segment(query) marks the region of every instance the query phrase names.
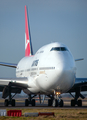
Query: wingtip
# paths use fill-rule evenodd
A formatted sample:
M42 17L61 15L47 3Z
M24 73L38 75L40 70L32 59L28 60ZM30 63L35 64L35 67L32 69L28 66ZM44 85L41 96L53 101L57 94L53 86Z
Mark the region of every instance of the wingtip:
M85 59L83 58L79 58L81 59L75 59L75 61L80 61Z

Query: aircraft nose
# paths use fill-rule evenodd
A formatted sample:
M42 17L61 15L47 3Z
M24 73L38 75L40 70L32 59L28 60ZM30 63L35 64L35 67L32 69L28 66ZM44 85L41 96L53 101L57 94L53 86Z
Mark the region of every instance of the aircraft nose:
M75 78L75 71L74 66L69 66L71 65L65 62L60 62L57 66L57 82L58 80L57 84L57 88L62 88L62 91L66 91L72 87L75 81L74 82Z

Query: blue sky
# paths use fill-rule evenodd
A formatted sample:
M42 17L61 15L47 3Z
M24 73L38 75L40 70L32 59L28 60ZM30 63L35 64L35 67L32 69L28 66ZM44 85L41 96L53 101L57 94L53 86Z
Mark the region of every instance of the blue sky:
M59 42L63 43L68 46L68 47L71 51L75 59L80 58L84 58L84 61L76 62L77 70L77 77L87 77L87 0L13 0L15 1L11 0L5 1L7 0L4 0L0 1L0 60L1 62L18 63L21 58L24 57L25 53L25 21L24 6L27 5L28 9L29 19L30 23L31 35L34 54L41 47L46 44L53 42ZM13 68L4 67L0 66L0 77L15 77L15 69Z

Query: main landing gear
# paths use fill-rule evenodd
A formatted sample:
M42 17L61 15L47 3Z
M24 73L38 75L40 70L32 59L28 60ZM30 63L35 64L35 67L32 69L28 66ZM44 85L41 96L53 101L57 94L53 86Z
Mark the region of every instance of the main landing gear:
M5 99L4 104L5 106L12 105L10 106L15 106L15 99L12 98L18 93L18 89L16 89L16 92L13 96L11 93L11 85L9 83L9 85L6 90L5 88L4 91L8 90L7 91L7 93L9 98L7 99ZM21 92L19 89L19 94ZM4 97L3 96L3 98L4 98Z
M55 94L54 96L52 95L53 96L49 95L48 96L48 97L52 98L48 100L48 106L59 107L63 107L63 100L62 100L60 95L56 94L58 95Z
M73 96L70 92L71 95L74 99L71 100L71 105L73 108L76 104L77 105L80 107L82 106L82 100L78 100L78 99L80 96L83 100L85 98L80 92L80 88L78 88L77 90L76 88L75 96Z
M10 105L15 106L15 99L12 98L18 93L15 93L12 97L11 92L11 90L9 86L9 99L5 99L4 104L6 106Z
M82 100L78 100L72 99L71 101L71 105L73 108L76 104L77 105L80 107L82 106Z
M28 98L29 99L25 99L25 106L28 106L30 104L33 106L35 106L35 99L32 99L36 96L35 94L32 98L31 95L31 93Z
M10 104L10 105L15 106L15 99L9 100L10 99L5 99L4 105L7 106Z
M3 97L5 100L4 103L5 106L12 105L10 106L15 106L15 99L12 98L18 93L21 93L21 89L20 88L12 87L12 83L10 81L9 85L4 87L2 95L2 99ZM10 93L14 93L14 95L12 94ZM7 98L8 96L8 99L7 99L4 98Z

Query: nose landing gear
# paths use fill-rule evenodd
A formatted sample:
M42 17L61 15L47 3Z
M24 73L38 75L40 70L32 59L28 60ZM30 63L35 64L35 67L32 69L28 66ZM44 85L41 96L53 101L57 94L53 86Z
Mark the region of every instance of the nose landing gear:
M48 106L59 107L63 107L63 100L61 98L60 94L55 94L51 96L52 95L48 95L48 97L52 98L48 100Z
M59 107L57 106L62 107L63 107L63 100L61 98L60 93L59 95L57 94L58 95L55 94L52 106L55 107Z

